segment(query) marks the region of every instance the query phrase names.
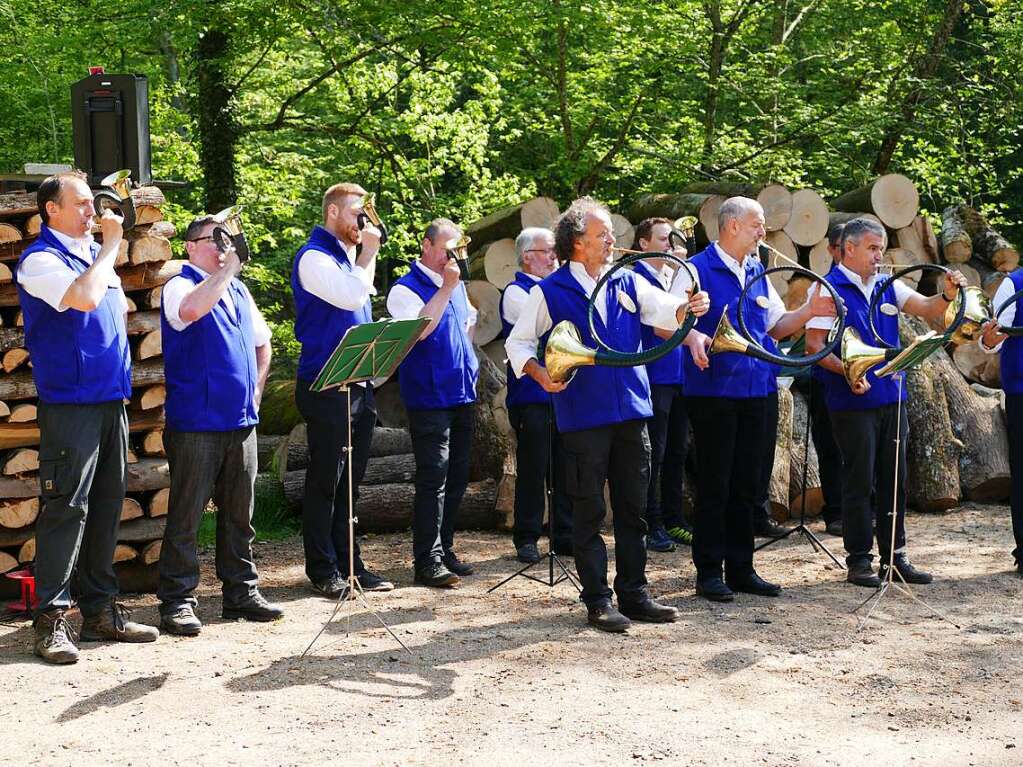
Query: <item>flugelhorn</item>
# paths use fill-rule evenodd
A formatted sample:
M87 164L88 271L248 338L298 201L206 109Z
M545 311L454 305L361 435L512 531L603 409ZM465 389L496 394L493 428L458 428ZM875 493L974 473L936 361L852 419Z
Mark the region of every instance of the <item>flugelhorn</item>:
M228 248L233 247L240 261L245 263L250 257L250 252L244 232L240 215L243 207L237 204L224 209L215 214L214 219L218 222L211 235L214 243L220 252L226 252Z
M363 196L362 203L363 212L359 216L359 229L364 228L367 220L380 231L380 245L382 246L387 241L388 233L375 207L375 193L368 193Z
M100 183L103 188L95 193L93 199L96 216L100 218L105 210L110 209L122 217L122 228L126 231L134 227L136 220L136 212L134 202L131 196L130 170L120 170L105 177Z
M565 320L560 322L552 329L544 349L544 365L551 380L558 383L569 381L578 367L593 365L620 367L629 367L649 364L669 353L680 345L695 324L697 317L687 310L679 328L672 336L653 348L645 351L625 352L614 349L605 343L596 331L594 320L595 302L602 288L616 271L648 258L660 258L672 261L688 271L693 281L694 290L699 291L698 278L694 270L686 262L671 254L660 252L644 252L615 248L614 251L625 252L629 254L605 272L598 281L588 302L587 311L590 332L595 342L601 348L589 348L583 342L578 329L572 322Z
M460 275L462 280L468 282L470 277L468 258L468 247L471 241L470 237L463 234L461 237L449 239L445 244L445 248L448 253L448 258L456 261L459 268Z

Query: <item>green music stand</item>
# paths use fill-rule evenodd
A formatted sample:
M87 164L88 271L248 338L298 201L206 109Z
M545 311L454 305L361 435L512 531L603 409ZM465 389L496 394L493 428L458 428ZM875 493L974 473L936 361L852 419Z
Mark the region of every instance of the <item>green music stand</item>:
M351 412L350 385L390 377L432 320L426 317L410 320L385 320L352 326L345 334L320 371L309 390L317 392L338 388L345 393L347 436L344 452L348 482L348 498L349 572L347 589L339 596L331 615L301 656L306 655L336 616L342 604L359 599L367 610L375 617L397 643L411 655L411 651L370 606L354 572L354 527L358 517L354 517L353 498ZM347 633L350 633L351 612L349 611Z

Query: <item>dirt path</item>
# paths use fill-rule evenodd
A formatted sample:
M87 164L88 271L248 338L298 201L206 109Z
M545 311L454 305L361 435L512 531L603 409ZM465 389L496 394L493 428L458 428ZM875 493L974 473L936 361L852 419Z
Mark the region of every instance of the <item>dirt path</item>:
M287 618L271 626L223 622L210 559L205 558L200 616L207 624L198 639L163 637L153 646L86 645L79 665L62 668L43 666L31 656L28 624L0 626L0 764L149 765L419 764L508 766L661 763L669 765L1019 765L1023 759L1023 580L1008 571L1011 538L1006 508L977 506L941 516L912 516L908 524L913 561L934 570L940 581L917 592L963 625L958 631L900 596L889 596L867 629L859 633L849 611L869 592L846 584L806 544L792 541L758 554L758 570L787 588L779 600L742 597L733 605L713 606L693 596L689 551L650 556L651 591L683 611L681 624L635 627L625 636L607 636L590 629L568 583L551 590L520 580L492 596L484 590L512 571L510 538L487 534L460 534L459 550L480 572L454 593L411 587L406 536L382 536L365 542L366 560L403 585L391 594L371 594L374 606L415 653L410 659L364 611L354 615L348 637L343 619L331 625L310 657L299 657L332 608L304 588L300 540L257 547L266 595L286 605ZM138 619L156 623L155 598L132 599Z

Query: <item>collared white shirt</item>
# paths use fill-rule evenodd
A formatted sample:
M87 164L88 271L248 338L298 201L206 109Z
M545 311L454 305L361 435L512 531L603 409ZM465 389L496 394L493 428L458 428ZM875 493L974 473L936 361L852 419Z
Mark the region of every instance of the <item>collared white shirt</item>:
M63 304L63 299L71 285L80 276L59 257L46 251L37 251L26 257L18 267L18 282L30 295L43 301L60 313L66 311L69 307ZM73 238L54 229L48 229L70 253L89 265L93 264L93 257L90 249L94 239L91 233L81 238ZM121 288L121 281L114 270L112 260L106 282L108 286ZM127 311L127 301L122 290L119 290L122 311Z
M414 291L402 284L395 284L390 290L387 298L386 307L392 317L400 320L417 318L426 304ZM469 309L467 320L463 330L467 333L477 322L478 313L469 300L464 283L460 282L456 289L461 289L465 294L465 299ZM411 268L418 269L424 274L439 288L443 286L443 279L441 275L433 271L417 260L413 264Z
M873 274L866 282L856 273L839 263L836 267L857 287L869 302L877 284L888 277L884 275ZM900 279L894 281L893 285L897 306L901 310L909 298L918 294ZM835 317L813 317L806 325L806 329L830 330L835 322ZM808 298L815 295L820 286L815 284L808 294Z
M658 270L653 268L652 265L645 261L637 261L635 267L642 270L647 274L654 278L662 287L665 291L669 291L674 276L674 272L669 266L665 265Z
M298 275L300 285L308 292L335 307L349 311L357 311L376 293L371 274L364 268L355 264L355 259L343 242L337 241L348 257L351 264L351 271L347 272L340 267L335 259L327 253L316 249L309 249L303 255L299 265Z
M185 321L180 318L180 306L187 295L198 286L185 276L177 275L165 284L161 296L161 307L169 323L175 330L182 331L193 323L189 321ZM246 286L242 283L242 288L247 298L251 317L254 347L261 347L271 342L271 332L264 318L254 301ZM229 312L237 319L237 311L229 290L225 290L221 298ZM190 261L189 266L202 276L205 281L210 275Z
M759 261L756 255L749 255L741 263L723 250L716 240L713 244L717 255L721 261L736 278L741 286L745 287L748 277L748 273L752 272ZM787 311L785 305L768 277L767 280L767 296L768 300L766 330L770 331L779 320ZM686 295L692 286L692 280L687 270L683 268L679 268L668 291L677 296ZM710 301L714 303L715 297L710 294Z
M503 319L507 322L512 325L516 323L524 308L528 299L528 292L518 285L517 283L511 282L504 288L504 298L502 305ZM542 278L526 272L522 272L536 284L540 282Z
M1017 291L1012 280L1006 277L1000 284L991 303L992 311L996 311L1003 304ZM1008 306L998 319L999 326L1011 327L1015 319L1016 308L1015 301L1012 305ZM999 353L1005 339L989 349L978 337L978 342L982 350L989 354Z
M509 362L517 378L524 376L523 368L530 359L536 358L539 339L554 326L542 290L535 286L530 292L519 318L505 343L505 347ZM636 279L635 283L641 323L671 331L678 329L677 310L686 303L686 299L677 297L656 288L643 279ZM583 289L587 296L592 296L596 283L580 262L572 261L569 265L571 275ZM606 322L606 283L598 293L595 305L600 318ZM605 265L601 271L602 276L611 265ZM613 339L604 339L613 346Z

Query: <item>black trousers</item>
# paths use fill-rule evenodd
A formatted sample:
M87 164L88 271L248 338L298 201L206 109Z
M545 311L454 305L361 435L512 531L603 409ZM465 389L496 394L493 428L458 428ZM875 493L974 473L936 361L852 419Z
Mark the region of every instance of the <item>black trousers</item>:
M573 540L575 563L582 587L581 600L589 607L610 602L612 593L607 584L607 550L599 531L605 515L604 492L605 481L609 484L615 541L616 571L614 590L620 604L636 604L647 596L645 535L647 530L644 515L649 476L650 446L645 420L631 420L596 428L564 433L566 487L573 509Z
M722 576L742 578L753 571L753 531L752 510L760 493L763 464L767 454L767 398L734 399L711 397L688 397L689 414L694 433L694 452L697 463L697 497L692 554L699 581Z
M651 394L654 416L646 421L651 449L651 465L646 506L646 521L650 529L662 526L666 528L686 526L682 508L689 424L685 398L679 385L651 384Z
M553 408L550 404L528 404L508 407L508 415L516 435L516 479L515 488L513 542L517 548L525 544L536 544L541 534L548 489L551 495L551 510L549 516L549 536L552 542L570 543L572 536L571 504L565 491L563 452L560 436L554 423Z
M1010 503L1015 547L1013 555L1017 563L1023 561L1023 395L1007 395L1005 397L1005 405L1009 443L1009 457L1011 476L1011 484Z
M759 475L757 496L753 506L753 517L754 521L760 520L766 522L771 518L770 509L770 486L776 449L779 408L777 391L772 391L765 399L765 414L764 455L759 467Z
M39 470L41 507L36 522L36 554L34 572L39 603L35 613L69 609L72 599L72 578L81 613L86 617L98 614L118 595L119 588L113 565L121 512L126 486L126 467L128 428L126 413L121 401L89 405L39 403L37 416L40 433Z
M473 420L473 404L466 404L447 409L408 410L409 426L416 463L415 492L413 507L413 551L415 568L421 568L431 561L438 562L452 550L457 512L468 483Z
M349 576L348 485L347 459L348 433L346 393L338 389L319 392L310 392L311 382L298 379L296 386L296 405L306 422L309 456L303 500L303 534L307 576L313 581L321 581L338 572L345 577ZM351 397L351 409L353 501L358 499L358 487L365 473L376 419L376 413L372 389L367 386L351 386L349 390ZM365 570L357 539L352 553L356 575Z
M830 415L827 409L823 384L811 376L808 388L810 400L811 435L818 458L818 464L824 505L822 511L822 517L826 524L842 519L842 462L841 455L834 437Z
M881 562L887 562L891 546L893 496L895 491L896 430L900 431L898 446L899 463L895 526L895 553L901 553L905 548L905 491L907 471L908 418L905 406L892 405L861 411L831 411L833 432L841 454L844 474L842 503L843 539L849 565L870 564L873 558L874 522L876 516L876 534Z
M257 471L257 439L255 427L224 432L184 432L165 430L164 439L171 475L169 505L159 565L159 582L157 595L161 602L161 612L168 613L185 604L196 605L193 593L200 581L197 536L202 515L211 497L216 506L216 573L222 584L224 604L230 606L237 605L256 591L258 578L252 551L255 534L251 523L254 506L254 487Z

